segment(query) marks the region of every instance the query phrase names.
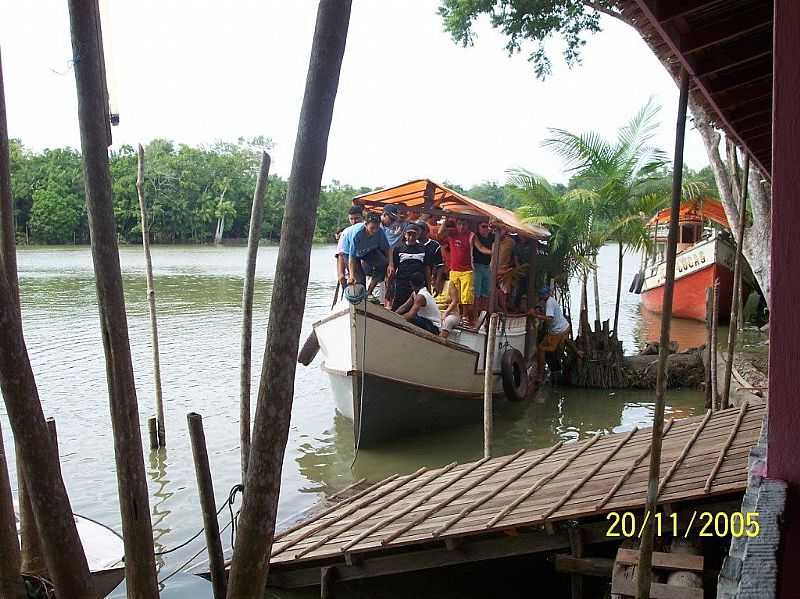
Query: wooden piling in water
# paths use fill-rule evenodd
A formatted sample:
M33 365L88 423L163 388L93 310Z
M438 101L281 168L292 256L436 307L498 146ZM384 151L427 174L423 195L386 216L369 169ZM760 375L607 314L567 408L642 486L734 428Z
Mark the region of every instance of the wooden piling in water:
M689 76L686 69L681 69L673 171L671 207L671 214L667 244L666 264L659 352L657 367L656 396L652 434L647 495L645 513L655 515L657 507L665 405L666 379L666 368L668 359L677 249L679 217L682 188L683 160L688 98ZM654 517L645 518L645 525L641 535L640 554L639 558L640 566L637 584L637 599L649 599L652 574L652 556L654 544Z
M711 389L712 405L711 409L715 411L720 408L719 397L718 372L718 326L720 298L720 284L719 279L715 279L713 287L711 334Z
M491 458L493 439L493 417L494 367L493 369L495 355L498 314L492 313L489 320L489 326L485 356L484 369L484 399L483 412L484 426L484 458Z
M713 400L711 379L712 365L712 347L713 343L712 332L713 306L713 288L709 286L706 290L706 317L705 321L706 329L706 347L705 352L706 356L704 374L704 385L705 409L713 409Z
M351 0L321 0L318 6L317 18L286 199L280 247L277 260L264 356L239 528L229 579L228 599L246 599L261 591L265 586L268 571L268 558L273 540L283 461L290 422L299 340L306 296L310 256L328 140L351 11Z
M14 437L17 460L23 549L35 547L27 555L42 556L57 591L61 597L85 597L90 593L91 587L87 562L78 536L69 501L59 470L53 462L48 432L23 336L16 259L16 246L10 178L9 149L2 68L0 63L0 331L0 386ZM45 570L40 557L36 570ZM20 568L25 567L23 550ZM37 521L43 542L37 530Z
M738 329L738 317L740 313L742 269L743 265L742 247L746 220L746 204L750 157L747 153L744 160L743 175L743 182L740 192L739 215L739 226L737 232L737 247L734 268L733 293L731 304L731 310L728 336L727 353L721 398L721 404L722 410L730 406L730 389L735 347Z
M11 599L26 599L27 593L21 575L21 560L14 507L2 432L2 427L0 427L0 557L0 597Z
M137 398L128 333L127 319L114 217L108 151L111 140L107 89L105 85L105 74L100 17L96 0L68 0L69 13L86 197L101 328L106 364L122 526L125 550L125 569L128 596L154 598L159 594L156 576L154 550L147 483L142 449Z
M136 187L140 210L143 249L145 260L148 308L151 331L154 377L155 402L157 423L157 447L166 447L165 423L160 366L160 358L154 283L149 237L149 228L144 191L144 150L141 144L137 145L137 174Z
M187 415L187 420L197 482L205 533L206 544L208 551L211 580L215 599L224 599L226 594L226 582L225 563L219 529L214 491L201 415L193 412Z
M240 358L240 444L242 481L245 481L250 449L251 405L250 399L251 393L252 317L256 265L263 218L263 205L268 182L271 159L268 153L262 151L262 157L253 198L249 228L247 258L242 303L242 332Z
M149 444L151 450L158 449L159 445L158 425L158 421L156 417L150 417L148 420Z

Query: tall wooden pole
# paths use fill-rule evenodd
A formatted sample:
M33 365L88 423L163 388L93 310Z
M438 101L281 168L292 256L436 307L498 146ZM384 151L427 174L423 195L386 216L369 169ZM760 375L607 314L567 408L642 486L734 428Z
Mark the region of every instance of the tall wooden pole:
M725 366L721 404L722 409L729 407L730 388L734 356L734 350L738 328L738 318L740 310L742 267L742 249L746 217L746 208L747 190L750 166L750 154L745 154L743 170L743 181L739 206L739 226L737 232L737 250L735 260L733 286L733 293L728 333L727 360Z
M263 152L253 198L249 228L247 260L242 301L242 331L240 365L240 434L242 481L246 479L247 466L250 450L251 409L251 371L253 303L257 257L262 225L264 200L268 182L271 159L267 153Z
M720 294L720 284L718 277L714 282L712 294L712 312L711 335L711 379L712 411L719 410L718 360L719 355L718 348L718 328L719 316Z
M689 79L687 71L683 69L681 73L673 171L671 213L667 245L666 266L659 353L657 368L656 395L652 433L647 497L645 513L650 515L646 522L641 539L637 588L637 599L649 599L652 575L652 555L654 543L654 531L653 522L657 507L665 404L666 378L666 368L669 351L670 331L674 285L682 180Z
M18 573L22 567L42 574L47 569L46 565L60 558L59 550L78 547L73 561L65 559L51 575L60 592L83 592L89 589L88 568L74 524L68 499L59 470L55 469L46 450L46 428L38 428L44 421L22 334L12 191L10 181L10 156L1 59L0 61L0 278L7 287L8 296L0 296L0 320L6 320L10 326L0 328L4 332L0 354L7 352L0 365L0 383L16 441L22 551L17 547L17 559L10 553L0 552L2 556L8 555ZM62 540L44 551L37 527L37 519L40 527L51 526L65 536ZM37 505L33 505L26 479L32 472L38 479L30 491L37 494ZM6 544L17 545L16 527L15 523L9 532L14 538ZM44 511L48 512L42 520L35 517ZM49 531L43 538L48 542L52 537Z
M27 595L23 581L20 574L21 558L17 532L16 520L8 471L8 464L5 454L2 430L0 426L0 557L0 597L11 599L26 599Z
M187 415L189 433L195 469L209 559L210 572L214 596L214 599L224 599L226 592L226 582L224 557L217 516L217 511L205 437L201 415L193 412Z
M102 335L105 355L122 527L124 541L127 593L130 598L158 598L154 551L148 493L139 422L138 407L128 333L127 320L112 201L112 194L107 147L110 141L99 13L96 0L68 0L86 197Z
M267 338L259 387L250 456L239 525L239 536L236 543L229 579L228 599L242 599L259 596L265 586L268 569L268 558L274 535L282 467L291 413L299 339L305 303L311 248L330 128L351 11L351 0L320 0L302 108L300 116L288 189L271 302Z
M494 364L498 315L497 313L491 313L489 320L489 327L487 337L487 344L485 353L484 374L484 457L487 458L491 457L493 441L493 412L494 370L493 366Z
M713 322L713 288L709 286L706 290L706 344L705 385L704 393L706 409L713 409L712 380L712 358L713 336L712 332Z
M166 447L165 423L160 366L160 358L158 334L154 282L149 237L149 227L144 190L144 150L141 144L137 145L137 175L136 186L140 210L142 239L146 270L148 308L151 327L151 334L154 374L155 404L156 410L158 446Z

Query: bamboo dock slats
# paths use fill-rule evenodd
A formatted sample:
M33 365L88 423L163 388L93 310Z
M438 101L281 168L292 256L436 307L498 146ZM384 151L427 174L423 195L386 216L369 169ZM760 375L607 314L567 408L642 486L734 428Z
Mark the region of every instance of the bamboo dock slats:
M387 479L281 533L270 563L273 570L309 567L318 560L361 560L391 552L429 549L432 543L455 548L452 542L466 543L478 536L539 526L544 524L602 515L612 510L643 509L648 478L650 430L633 430L618 434L598 435L582 441L535 450L523 450L504 456ZM739 409L730 409L681 420L668 420L663 433L662 470L666 473L660 482L659 501L672 504L739 493L746 487L748 453L759 437L765 407L760 401Z

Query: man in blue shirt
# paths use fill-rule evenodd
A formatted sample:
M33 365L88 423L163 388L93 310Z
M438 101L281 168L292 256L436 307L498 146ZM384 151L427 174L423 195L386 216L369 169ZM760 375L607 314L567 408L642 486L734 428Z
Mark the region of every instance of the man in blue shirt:
M342 251L348 261L349 271L348 283L352 284L356 282L366 284L366 276L371 278L366 292L371 295L377 284L385 279L388 265L390 247L384 231L380 226L380 216L375 213L369 213L365 223L360 223L346 229L342 234Z
M390 204L384 206L381 218L381 227L385 234L390 247L393 248L399 243L403 241L403 237L407 221L403 220L405 207L402 203L396 205Z

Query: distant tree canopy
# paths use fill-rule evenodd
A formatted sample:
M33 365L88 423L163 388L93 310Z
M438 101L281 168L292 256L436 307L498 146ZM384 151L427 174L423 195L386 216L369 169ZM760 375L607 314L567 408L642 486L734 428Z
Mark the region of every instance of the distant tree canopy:
M261 153L272 146L270 139L260 137L234 142L218 142L210 146L193 147L161 139L154 140L145 147L145 190L152 240L157 243L204 242L212 240L219 220L224 218L224 238L247 238L250 210ZM17 140L11 140L11 179L15 205L16 226L20 239L35 243L88 243L89 236L80 153L72 148L46 149L40 152L31 152ZM135 148L123 146L110 154L115 219L120 239L137 244L141 239L139 208L135 185L137 163ZM357 188L334 181L323 188L320 199L316 235L317 241L333 241L335 231L347 224L347 211L353 197L371 189L366 187ZM288 182L279 176L271 175L265 202L262 237L269 240L279 239Z

